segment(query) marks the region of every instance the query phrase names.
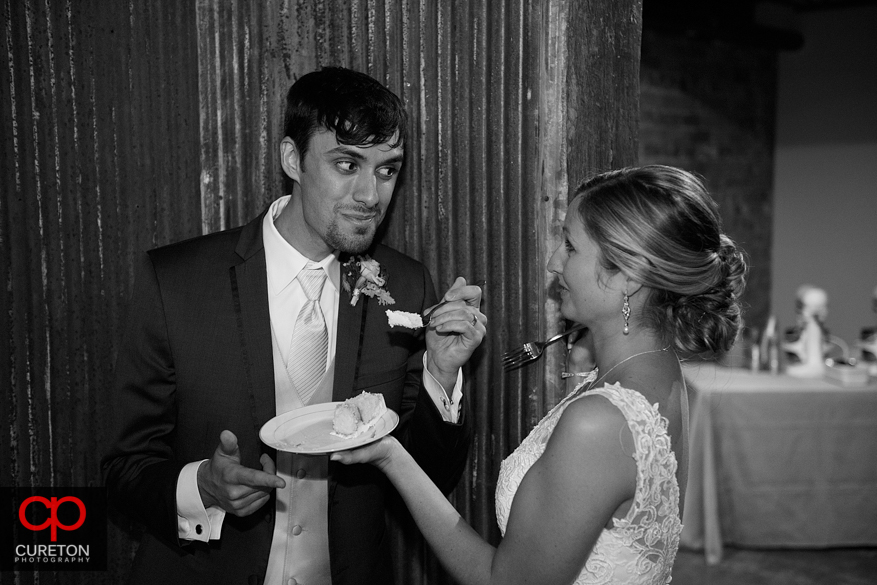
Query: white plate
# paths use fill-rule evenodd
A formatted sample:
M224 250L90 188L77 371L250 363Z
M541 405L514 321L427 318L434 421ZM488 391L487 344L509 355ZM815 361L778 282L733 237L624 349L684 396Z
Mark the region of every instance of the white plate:
M390 433L398 425L399 417L395 412L389 409L374 423L372 427L357 437L346 439L333 435L333 419L335 407L341 402L331 402L308 406L276 416L264 424L260 431L260 438L267 445L281 451L303 454L324 454L359 447L373 442Z

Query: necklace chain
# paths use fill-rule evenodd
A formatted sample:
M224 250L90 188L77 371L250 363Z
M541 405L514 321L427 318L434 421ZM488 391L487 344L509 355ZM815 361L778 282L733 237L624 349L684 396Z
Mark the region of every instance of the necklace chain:
M663 352L669 350L669 345L661 349L655 350L650 350L634 354L620 361L607 370L607 371L589 385L588 390L592 389L612 371L617 367L626 362L636 357L641 356L646 354Z

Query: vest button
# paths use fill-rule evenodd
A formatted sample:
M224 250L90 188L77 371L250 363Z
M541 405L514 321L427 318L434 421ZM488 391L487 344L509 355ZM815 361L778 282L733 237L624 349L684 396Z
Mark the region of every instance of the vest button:
M296 536L300 535L302 531L302 527L299 525L295 525L292 530L292 535Z

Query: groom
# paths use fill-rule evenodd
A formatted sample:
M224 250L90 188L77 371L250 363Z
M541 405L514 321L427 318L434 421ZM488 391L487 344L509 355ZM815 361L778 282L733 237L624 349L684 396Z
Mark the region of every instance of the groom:
M482 291L459 277L443 299L454 301L436 309L427 331L389 328L385 309L421 313L437 303L431 276L421 263L372 240L387 211L404 158L407 117L399 98L369 76L338 67L303 75L288 91L284 132L280 147L282 169L292 181L292 194L278 199L260 216L245 226L152 250L141 258L127 327L116 362L114 441L101 463L112 503L148 528L134 562L132 583L364 584L393 582L384 505L389 487L384 475L367 465L344 467L323 456L277 452L259 439L259 429L274 416L309 405L344 400L363 391L382 394L388 407L401 416L394 433L444 491L453 489L465 465L472 424L463 402L461 368L484 338L486 318L479 310Z

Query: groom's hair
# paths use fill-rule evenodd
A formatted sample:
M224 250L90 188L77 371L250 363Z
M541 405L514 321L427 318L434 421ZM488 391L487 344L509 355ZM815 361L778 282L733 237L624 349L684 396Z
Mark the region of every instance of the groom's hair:
M325 67L321 70L305 74L291 86L287 94L283 133L294 141L302 164L311 138L318 131L322 129L333 131L339 143L361 147L387 143L393 148L404 145L407 137L407 114L399 97L373 78L363 73L340 67Z

